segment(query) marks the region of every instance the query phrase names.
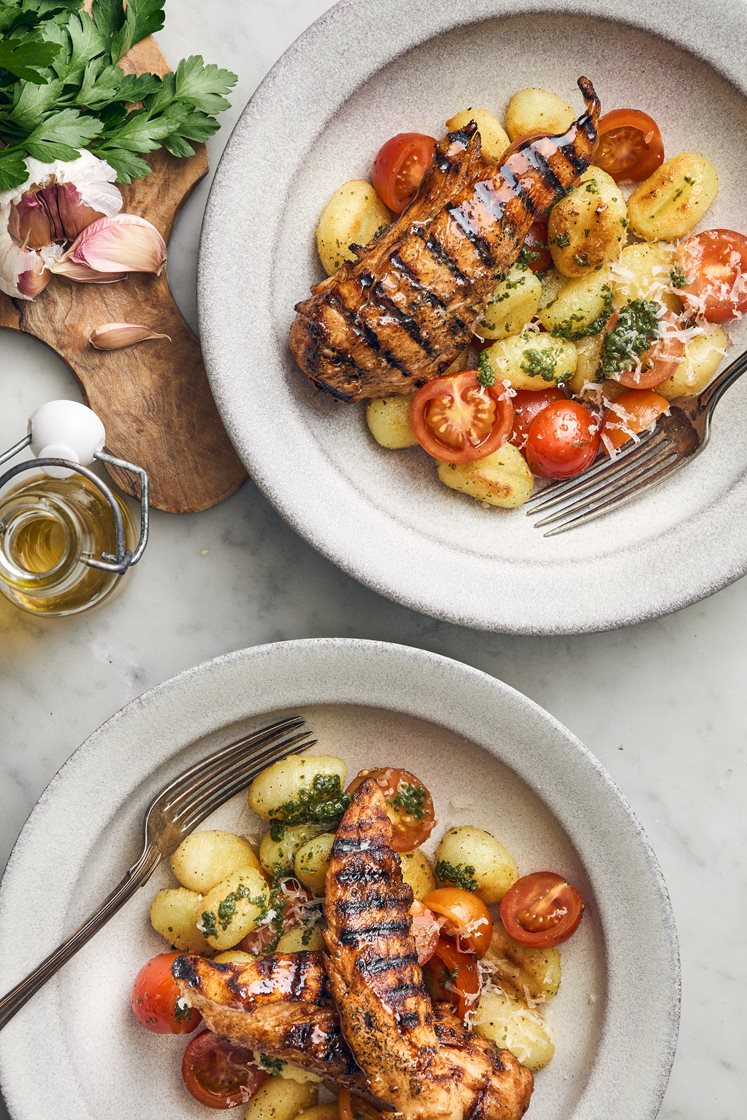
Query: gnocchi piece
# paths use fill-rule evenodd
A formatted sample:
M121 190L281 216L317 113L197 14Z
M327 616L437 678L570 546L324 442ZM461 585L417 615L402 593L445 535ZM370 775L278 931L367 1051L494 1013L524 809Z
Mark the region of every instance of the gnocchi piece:
M577 358L575 348L571 342L543 333L532 331L525 331L520 334L496 342L484 352L497 381L509 383L513 389L540 390L567 380L574 374Z
M448 487L494 507L511 509L520 507L528 501L534 490L534 478L521 452L512 443L506 443L497 451L482 459L464 463L454 463L440 462L437 467L439 480Z
M666 161L647 179L636 187L628 200L628 214L631 229L640 237L648 241L672 240L682 237L693 229L714 201L718 192L718 175L713 163L704 155L694 152L684 152Z
M536 132L551 134L559 134L567 130L575 120L576 115L573 107L556 93L542 88L531 87L520 90L513 95L506 110L506 129L511 140L516 140Z
M191 890L203 894L236 870L249 866L260 867L259 859L250 843L243 837L219 830L205 830L192 833L184 839L173 854L170 861L172 872L180 883Z
M306 823L303 818L321 804L328 805L332 799L340 799L344 790L347 771L346 764L340 759L332 756L299 754L282 759L267 768L255 778L248 790L248 806L259 816L267 820L272 818L293 824ZM294 816L302 818L294 820Z
M567 384L573 395L582 398L587 396L592 398L598 394L599 384L595 380L600 361L603 338L601 332L581 338L575 343L577 354L576 369L573 376Z
M277 1075L279 1079L302 1084L320 1084L323 1078L290 1062L283 1061Z
M487 831L474 826L460 826L448 829L437 847L435 871L439 882L459 886L473 891L488 905L501 901L508 890L519 877L518 867L513 857L503 845Z
M391 396L369 400L366 407L366 422L373 437L380 446L390 449L403 449L417 444L411 421L411 406L414 393L402 396Z
M541 311L552 303L557 297L564 286L569 281L553 268L542 274L541 281L542 290L539 309Z
M539 321L546 330L563 339L572 340L601 331L613 308L612 280L608 269L602 269L588 275L567 280L562 286L556 289L552 299L548 299L538 312Z
M153 927L168 943L178 949L197 953L210 954L210 946L197 926L202 910L202 895L183 887L163 889L156 894L150 906L150 920Z
M318 1089L315 1083L297 1083L277 1077L270 1077L251 1097L245 1115L245 1120L294 1120L301 1113L312 1108L318 1102Z
M316 233L318 254L327 275L334 275L345 261L357 259L350 245L366 245L381 228L390 224L392 216L379 198L371 184L363 180L351 180L339 188L331 197L320 217Z
M338 1120L338 1107L337 1103L318 1105L301 1113L298 1120Z
M519 333L537 312L542 294L542 285L540 279L533 271L522 265L515 264L503 280L498 283L487 305L484 316L479 322L477 330L482 337L489 339L502 339Z
M330 859L332 847L335 839L335 833L325 832L308 841L297 850L294 861L295 876L308 891L318 896L324 895L326 874Z
M412 851L400 854L401 867L403 881L412 888L415 899L419 901L436 888L436 879L427 857L421 848Z
M552 1059L556 1050L540 1013L496 989L490 989L483 992L478 1002L473 1021L474 1031L483 1037L491 1040L499 1047L510 1051L524 1065L532 1071L543 1069Z
M269 902L269 889L261 872L254 867L247 867L233 873L210 890L201 902L200 928L211 947L220 951L232 948L253 930L267 909Z
M618 258L626 238L627 218L625 201L617 183L603 170L592 166L585 171L574 188L551 209L548 226L548 246L556 268L565 276L576 277L588 275Z
M675 312L681 310L681 301L675 293L664 289L671 287L671 277L675 256L674 246L659 242L642 242L625 246L614 270L613 295L615 306L621 307L633 300L656 299Z
M495 921L491 943L486 958L491 966L491 977L497 986L509 994L521 999L548 1000L557 995L561 980L561 958L558 948L534 948L519 944L508 934L500 921Z
M497 117L487 109L469 108L459 112L445 123L449 133L465 128L472 120L477 124L481 139L483 152L493 160L499 160L510 144L510 139Z
M295 855L298 849L314 837L325 831L324 825L308 824L294 826L286 826L282 828L280 838L274 841L271 832L266 833L260 842L259 857L262 866L270 877L283 874L292 875L294 871L294 865Z
M729 339L725 330L719 324L709 323L705 325L705 333L694 337L686 344L683 358L670 378L657 387L655 391L669 400L682 396L694 396L703 391L714 377L729 344Z
M312 926L296 926L284 932L278 941L275 951L283 953L324 950L325 945L320 925Z
M246 966L253 964L258 958L251 954L237 949L225 951L216 955L213 959L214 963L231 963L240 964Z

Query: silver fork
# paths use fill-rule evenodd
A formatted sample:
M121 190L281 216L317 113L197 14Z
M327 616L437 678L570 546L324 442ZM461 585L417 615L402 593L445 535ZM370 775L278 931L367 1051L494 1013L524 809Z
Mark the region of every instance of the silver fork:
M580 526L609 513L665 480L692 461L705 447L710 437L713 413L722 396L747 369L747 350L730 365L698 396L677 398L671 402L669 413L660 417L655 428L611 458L606 456L581 476L546 488L527 502L526 511L530 517L542 512L543 517L535 523L535 528L554 527L543 534L547 538Z
M310 738L302 717L292 716L276 722L236 741L188 768L162 789L149 805L144 818L144 843L140 856L94 914L23 980L0 1000L0 1030L4 1027L35 993L103 927L133 894L146 883L161 860L171 855L185 837L215 809L243 788L266 766L292 753L315 745L316 739Z

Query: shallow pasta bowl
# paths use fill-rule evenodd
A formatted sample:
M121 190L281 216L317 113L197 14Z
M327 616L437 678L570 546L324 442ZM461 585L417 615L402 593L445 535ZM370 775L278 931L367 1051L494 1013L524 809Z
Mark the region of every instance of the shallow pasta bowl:
M294 528L338 566L383 594L436 617L480 628L529 633L590 631L624 625L673 611L726 585L747 570L747 538L732 531L747 512L747 446L741 436L747 421L747 383L737 386L717 418L711 447L691 468L605 521L553 539L541 539L523 512L490 510L438 483L434 464L418 448L390 453L376 446L366 429L362 408L315 394L295 367L286 343L294 305L321 276L314 240L316 221L330 194L346 179L368 176L373 155L388 135L413 130L440 135L447 117L466 106L484 106L502 114L511 92L529 85L548 86L582 109L575 81L583 73L593 80L605 108L634 105L660 121L668 154L693 149L708 153L720 171L720 195L702 225L744 227L743 191L747 176L747 105L742 54L747 14L744 2L694 0L659 5L633 0L622 11L616 0L599 0L577 7L551 0L342 0L302 36L280 60L246 108L218 169L205 220L199 283L202 338L211 385L229 433L255 481ZM734 330L734 346L747 344L747 329Z
M530 700L495 679L459 663L406 647L349 640L288 642L239 652L195 668L137 699L92 735L63 767L36 805L13 852L0 891L0 939L16 948L0 957L0 991L9 988L99 901L138 851L141 810L170 777L203 755L274 716L297 711L317 735L320 751L345 758L349 771L380 765L401 766L418 774L432 790L439 820L434 839L448 826L470 822L494 832L516 856L521 872L553 867L579 886L588 904L579 932L563 947L563 983L548 1012L557 1048L553 1063L538 1075L531 1120L599 1120L613 1099L616 1120L654 1120L673 1059L679 1015L679 959L670 904L657 862L633 813L605 771L575 737ZM176 1120L207 1115L180 1085L179 1065L185 1038L150 1035L137 1025L128 1006L131 980L146 959L165 948L147 921L149 902L156 890L170 882L168 868L160 867L146 888L25 1007L0 1035L0 1084L13 1120L97 1120L115 1114ZM251 832L253 823L241 793L210 817L204 826Z

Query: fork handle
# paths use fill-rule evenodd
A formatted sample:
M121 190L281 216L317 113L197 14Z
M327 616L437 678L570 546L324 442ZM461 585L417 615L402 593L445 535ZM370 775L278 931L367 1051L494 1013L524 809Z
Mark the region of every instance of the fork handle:
M101 905L76 932L63 942L29 974L0 1000L0 1030L4 1027L37 991L53 976L117 913L124 904L149 878L160 861L161 855L157 848L145 847L139 858Z
M738 357L700 394L699 401L700 406L712 411L725 393L747 370L747 350Z

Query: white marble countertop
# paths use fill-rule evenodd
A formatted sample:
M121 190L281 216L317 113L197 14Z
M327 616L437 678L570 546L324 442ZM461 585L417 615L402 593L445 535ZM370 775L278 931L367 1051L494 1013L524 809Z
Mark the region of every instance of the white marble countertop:
M536 639L485 635L434 622L386 601L341 574L292 533L249 482L233 499L205 514L180 518L156 513L147 557L125 591L102 610L64 622L37 622L0 600L0 706L3 728L0 750L0 859L3 864L28 812L58 767L99 723L144 689L199 661L242 646L306 636L354 636L396 641L426 648L473 664L529 694L577 733L609 769L637 811L659 856L670 887L679 928L684 968L684 1000L680 1047L661 1115L666 1120L742 1120L747 1072L743 1042L744 969L739 952L747 925L744 830L747 724L745 703L747 580L670 618L618 632L572 638ZM211 0L209 20L199 0L169 0L167 28L158 39L171 60L197 51L240 74L233 107L210 146L214 164L244 102L280 53L329 4L328 0ZM43 345L6 331L0 341L0 447L8 446L23 434L28 413L54 396L79 397L64 365ZM200 223L209 183L199 185L177 224L170 255L170 275L180 305L193 325L196 319L195 274Z

